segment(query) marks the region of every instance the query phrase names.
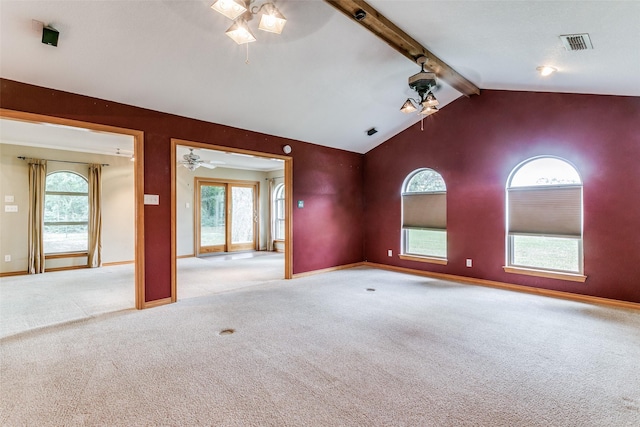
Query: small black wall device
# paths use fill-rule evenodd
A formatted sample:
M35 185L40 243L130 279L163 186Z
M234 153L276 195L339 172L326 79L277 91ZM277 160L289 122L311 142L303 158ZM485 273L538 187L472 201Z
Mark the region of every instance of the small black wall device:
M53 28L52 27L44 26L43 29L42 39L42 43L49 45L56 46L58 45L59 32Z

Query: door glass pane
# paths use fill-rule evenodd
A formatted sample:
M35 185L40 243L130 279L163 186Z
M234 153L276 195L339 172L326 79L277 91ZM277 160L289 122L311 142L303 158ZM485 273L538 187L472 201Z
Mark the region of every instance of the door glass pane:
M253 188L249 187L231 187L232 203L232 228L231 232L232 238L232 243L252 243L254 240L254 201Z
M200 201L201 211L200 224L201 228L200 233L200 247L206 246L225 245L225 188L222 186L202 185L200 195L201 199Z

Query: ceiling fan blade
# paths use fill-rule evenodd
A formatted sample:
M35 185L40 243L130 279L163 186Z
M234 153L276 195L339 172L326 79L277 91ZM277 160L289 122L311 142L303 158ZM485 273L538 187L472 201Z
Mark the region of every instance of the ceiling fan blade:
M201 166L209 169L213 169L217 167L218 166L209 163L203 162L201 163L199 163L198 166Z

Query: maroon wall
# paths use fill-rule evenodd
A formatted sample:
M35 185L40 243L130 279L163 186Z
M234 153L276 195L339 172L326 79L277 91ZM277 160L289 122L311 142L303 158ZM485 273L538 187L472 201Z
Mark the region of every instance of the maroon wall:
M362 187L362 155L191 119L2 79L0 89L0 107L8 109L144 131L144 193L160 195L160 206L145 206L144 216L145 238L145 300L150 301L170 297L170 202L171 138L175 138L282 155L282 145L292 145L293 169L293 196L295 201L304 200L304 209L293 208L293 269L295 273L359 262L363 260Z
M425 121L424 132L418 123L365 155L365 255L367 260L378 263L636 302L640 302L640 98L567 94L494 91L484 90L480 96L459 99ZM505 187L510 171L522 161L537 155L555 155L568 160L576 166L584 181L584 263L587 282L580 283L505 273L501 268L505 263ZM400 192L403 181L409 173L420 167L433 168L442 174L447 185L448 266L400 260L396 255L400 247ZM465 267L465 258L473 258L473 268ZM393 249L394 257L387 257L387 249Z

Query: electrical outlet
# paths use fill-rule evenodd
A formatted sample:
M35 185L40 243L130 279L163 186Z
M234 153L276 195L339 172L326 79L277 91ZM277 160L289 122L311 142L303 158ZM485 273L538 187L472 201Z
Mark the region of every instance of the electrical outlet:
M11 262L11 255L5 255L4 257L4 261L7 262Z
M466 267L472 267L472 259L466 259Z
M388 251L388 256L391 257L393 256L393 252L390 248Z

